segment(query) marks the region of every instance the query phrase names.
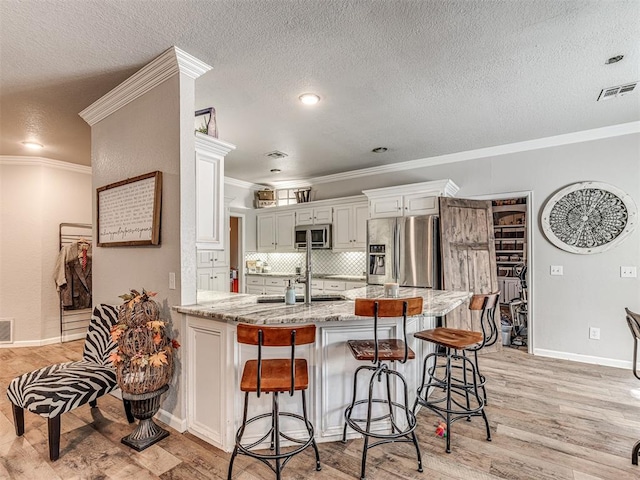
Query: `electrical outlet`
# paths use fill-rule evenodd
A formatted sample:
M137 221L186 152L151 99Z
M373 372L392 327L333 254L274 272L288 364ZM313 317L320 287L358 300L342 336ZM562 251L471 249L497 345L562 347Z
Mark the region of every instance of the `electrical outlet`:
M595 340L600 340L600 328L594 327L589 327L589 338Z
M176 279L175 272L169 272L169 289L174 290L176 289Z
M620 277L625 278L633 278L637 277L637 270L636 266L621 266L620 269Z
M563 266L555 265L551 265L550 268L550 275L558 276L562 276L563 274Z

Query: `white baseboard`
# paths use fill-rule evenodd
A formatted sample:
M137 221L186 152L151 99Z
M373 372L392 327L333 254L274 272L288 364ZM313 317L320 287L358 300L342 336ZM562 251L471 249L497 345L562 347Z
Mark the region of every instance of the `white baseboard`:
M6 343L0 344L0 348L10 348L33 347L42 346L54 344L61 343L60 335L52 338L37 340L18 341L11 343ZM80 339L84 339L86 336L86 331L74 334L64 335L64 341L70 341Z
M534 349L533 354L546 357L569 360L584 363L620 368L630 370L632 367L632 362L607 358L578 354L541 349Z
M186 419L181 419L166 411L161 408L156 415L155 418L181 433L187 432L187 423ZM113 396L119 399L122 399L122 393L119 388L109 393Z
M160 409L155 417L155 418L181 433L186 432L187 428L187 423L186 419L181 419L168 412L164 410Z

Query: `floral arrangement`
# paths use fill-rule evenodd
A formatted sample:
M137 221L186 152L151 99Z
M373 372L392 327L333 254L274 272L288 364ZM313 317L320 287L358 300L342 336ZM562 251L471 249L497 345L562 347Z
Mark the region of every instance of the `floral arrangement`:
M118 323L111 328L111 338L119 347L110 355L109 359L116 368L118 384L124 392L135 394L145 393L157 390L170 381L173 371L173 357L174 351L181 346L175 339L170 339L166 331L166 322L159 320L159 308L157 303L150 298L157 294L143 289L142 293L132 289L130 293L120 296L124 301L119 311L118 318Z

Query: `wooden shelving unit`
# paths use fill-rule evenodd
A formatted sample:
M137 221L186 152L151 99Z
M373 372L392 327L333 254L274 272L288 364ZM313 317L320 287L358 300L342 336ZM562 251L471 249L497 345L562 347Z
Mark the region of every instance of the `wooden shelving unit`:
M496 262L498 270L498 281L501 292L500 303L507 303L519 296L519 279L514 272L514 267L519 264L526 264L527 239L526 230L526 204L522 203L493 205L495 247L496 253Z

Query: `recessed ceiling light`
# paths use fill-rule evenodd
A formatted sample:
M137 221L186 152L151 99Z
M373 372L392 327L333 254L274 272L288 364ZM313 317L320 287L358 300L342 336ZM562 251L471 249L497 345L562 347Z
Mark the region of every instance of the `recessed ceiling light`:
M620 61L624 58L624 55L618 55L608 59L605 63L606 64L611 64L616 63Z
M22 141L24 142L20 142L26 147L32 149L41 149L45 147L41 144L36 142L26 141Z
M272 169L269 171L272 173L280 173L281 171L280 169L276 168Z
M388 148L384 147L379 147L372 149L372 152L375 153L383 153L388 151Z
M299 96L299 100L303 103L307 105L312 105L316 104L320 101L320 97L318 95L311 93L305 93Z

